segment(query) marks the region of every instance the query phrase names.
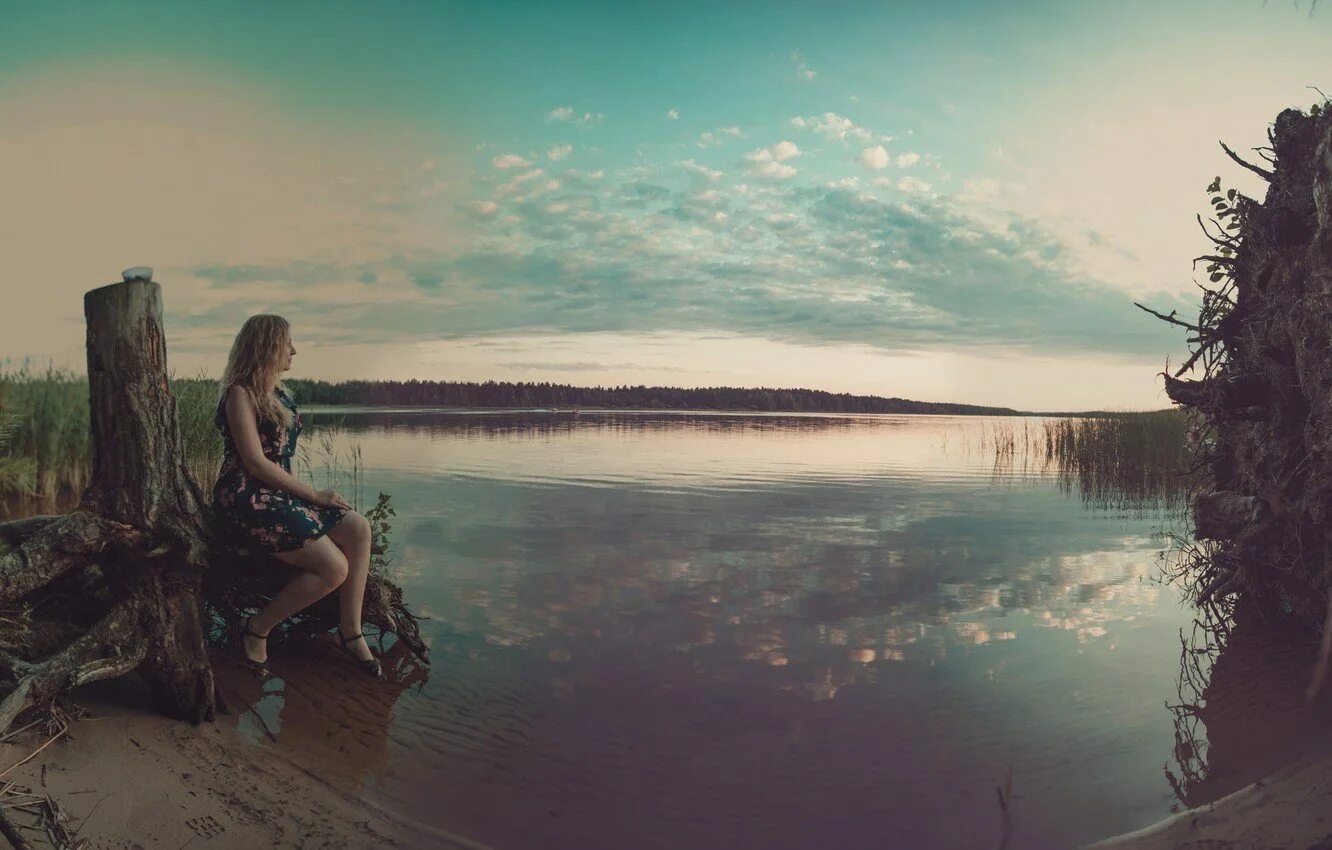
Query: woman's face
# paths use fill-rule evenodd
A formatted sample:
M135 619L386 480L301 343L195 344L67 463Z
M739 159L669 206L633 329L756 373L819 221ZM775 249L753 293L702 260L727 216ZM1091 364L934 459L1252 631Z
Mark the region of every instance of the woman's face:
M289 350L285 360L285 364L282 371L290 370L292 361L296 352L294 345L293 345L289 339L288 346Z

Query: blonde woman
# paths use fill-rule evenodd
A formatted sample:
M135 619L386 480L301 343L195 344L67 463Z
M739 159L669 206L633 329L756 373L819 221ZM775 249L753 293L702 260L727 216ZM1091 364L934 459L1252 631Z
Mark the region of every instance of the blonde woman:
M361 612L369 565L371 534L369 522L332 489L318 490L292 476L291 461L303 425L296 404L278 377L290 368L295 352L288 321L277 315L262 314L249 317L235 337L221 381L215 421L224 438L224 457L213 493L213 508L224 524L246 548L262 551L297 568L298 572L262 610L233 626L247 667L265 673L268 632L282 621L336 589L339 595L341 645L371 677L382 678L382 670L361 633Z

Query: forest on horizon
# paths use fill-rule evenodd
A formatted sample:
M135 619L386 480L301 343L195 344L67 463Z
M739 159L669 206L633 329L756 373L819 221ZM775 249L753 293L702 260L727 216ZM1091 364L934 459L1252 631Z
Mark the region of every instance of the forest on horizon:
M1019 415L1023 412L1011 408L916 400L795 388L741 388L731 387L685 388L650 386L583 387L547 382L465 382L408 380L344 381L335 384L320 380L293 378L282 381L299 403L335 405L387 405L512 408L519 407L675 409L861 413L913 413L999 415Z

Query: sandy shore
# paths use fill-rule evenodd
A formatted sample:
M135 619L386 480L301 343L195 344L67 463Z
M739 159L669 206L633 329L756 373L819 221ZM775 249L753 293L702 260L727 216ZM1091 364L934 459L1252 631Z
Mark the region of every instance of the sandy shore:
M261 713L251 711L262 685L224 657L214 664L232 713L200 726L165 719L152 712L145 688L134 678L93 684L75 691L72 702L86 711L65 735L4 777L53 796L93 848L467 848L474 850L483 846L416 822L371 801L362 790L367 760L388 763L383 729L357 730L357 721L324 716L293 729L294 719L288 717L286 735L262 732ZM333 658L317 667L325 678L338 681L345 692L370 694L373 705L376 683L356 681L357 671ZM21 760L48 739L35 729L13 742L0 745L0 770ZM314 668L297 661L287 664L291 676ZM22 824L34 821L16 810L11 817Z
M1083 850L1168 850L1262 850L1280 848L1291 850L1332 850L1332 749L1323 744L1317 751L1293 762L1265 777L1211 803L1181 812L1147 828L1109 838L1088 846Z

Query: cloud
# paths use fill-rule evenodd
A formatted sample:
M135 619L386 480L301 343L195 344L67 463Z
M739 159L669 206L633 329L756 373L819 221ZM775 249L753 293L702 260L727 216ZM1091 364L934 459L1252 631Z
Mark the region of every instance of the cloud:
M897 182L896 187L901 191L910 194L917 194L929 192L931 188L929 183L923 181L911 176L903 176Z
M721 146L726 140L722 137L736 138L741 138L744 134L738 126L730 126L726 127L720 127L713 130L702 133L697 142L698 146L704 148Z
M907 152L897 156L896 161L897 166L905 168L913 166L919 163L921 159L920 153L912 152Z
M510 153L496 156L491 160L491 164L494 168L502 170L517 168L525 168L530 166L531 162L525 159L519 155Z
M681 190L657 183L648 169L602 191L566 191L497 212L480 224L478 238L461 254L419 253L346 268L345 276L374 271L381 281L410 286L419 298L405 303L325 305L320 319L329 327L356 325L359 340L464 337L498 333L715 332L804 344L862 345L883 351L979 349L1014 354L1094 354L1109 358L1156 356L1179 349L1177 336L1133 307L1129 296L1086 275L1071 245L1033 219L996 210L980 217L971 201L951 196L876 197L856 180L825 186L762 185L751 192L725 191L708 179ZM336 267L292 266L286 269L218 266L206 271L213 280L312 279L344 273ZM777 145L756 151L753 163L782 166L795 155ZM1142 295L1155 309L1189 311L1191 305L1163 292ZM917 185L904 176L897 185Z
M606 116L602 113L595 113L587 112L579 114L569 106L562 106L554 109L547 113L546 120L552 122L573 123L580 127L603 121Z
M798 129L809 129L824 136L831 141L844 141L848 139L867 144L874 141L885 142L892 141L892 137L878 135L868 129L856 125L851 119L833 112L826 112L820 115L802 117L797 115L789 120L790 125Z
M423 199L433 198L441 194L451 186L450 181L438 180L419 190L419 196Z
M675 120L679 118L679 114L678 109L672 108L667 111L666 116L668 119Z
M800 151L794 143L787 141L781 141L767 148L760 148L744 154L747 165L747 173L754 177L765 180L788 180L798 172L793 166L787 165L784 161L799 155Z
M283 292L301 287L300 299L380 297L381 286L367 294L362 261L381 258L387 244L409 251L432 244L439 250L455 250L468 242L473 228L462 178L477 167L471 141L416 133L414 124L387 116L371 124L292 110L267 87L197 69L189 63L163 56L148 65L89 55L29 68L0 86L0 182L8 195L32 199L23 205L0 204L0 242L8 259L69 284L65 294L117 280L121 267L149 264L164 287L167 327L188 329L171 337L173 363L211 364L258 302L288 301ZM25 317L23 322L1 322L0 356L73 357L73 368L83 368L84 324L80 304L43 287L10 286L4 315ZM216 284L191 272L198 267L219 270L234 266L293 275L272 287L219 275ZM335 260L349 272L314 293L302 287L340 269L324 265ZM123 215L126 197L143 199L132 216ZM217 317L210 327L191 321L200 314ZM70 115L78 115L78 132L71 132Z
M516 174L508 181L496 187L494 193L498 196L509 195L521 191L530 190L538 193L552 189L548 184L544 185L537 180L547 173L542 169L536 168L529 171Z
M797 49L792 52L790 59L795 65L795 73L798 80L807 81L813 80L816 76L816 72L809 67L800 50Z
M206 281L213 287L220 288L256 283L279 283L295 286L308 286L363 276L368 269L327 262L295 261L287 264L210 264L195 266L189 270L190 274Z
M859 155L858 160L864 166L872 170L881 170L888 166L890 159L888 152L881 144L873 147L864 149Z
M565 144L561 145L552 145L547 151L547 158L553 161L558 161L563 159L573 152L573 146L570 144Z
M767 148L760 148L745 154L745 158L755 161L783 161L799 155L800 151L795 143L783 140Z
M703 178L709 182L714 182L720 180L725 176L724 172L711 169L691 159L680 162L680 167L689 174Z

